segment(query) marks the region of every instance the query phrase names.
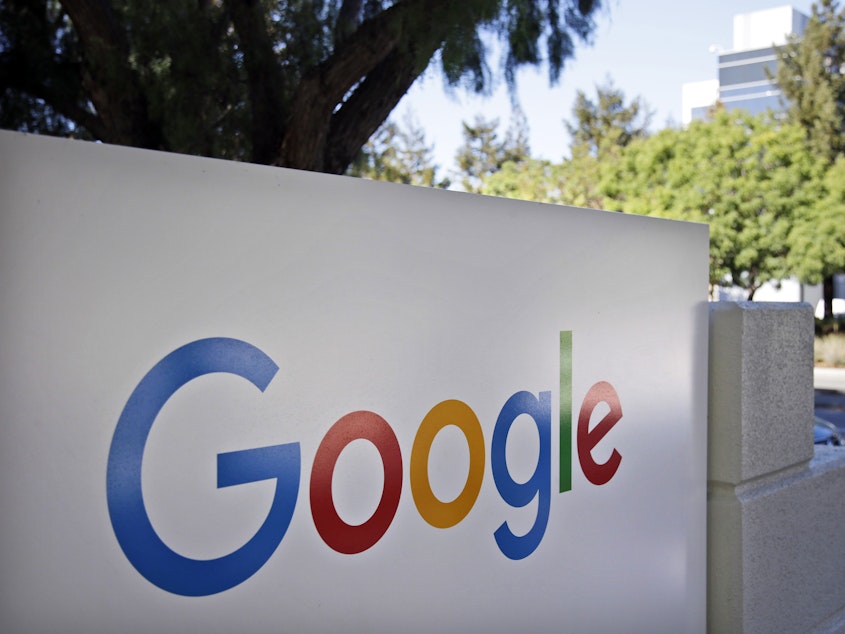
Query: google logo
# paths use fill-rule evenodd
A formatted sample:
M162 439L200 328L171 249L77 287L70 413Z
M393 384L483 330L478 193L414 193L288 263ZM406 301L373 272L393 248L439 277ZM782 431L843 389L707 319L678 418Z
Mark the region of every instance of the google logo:
M171 593L188 596L204 596L224 591L245 581L264 565L284 538L296 507L302 471L300 446L298 442L218 454L217 487L228 487L264 480L276 480L273 502L262 525L247 543L225 556L210 560L188 559L169 548L158 536L147 514L140 485L145 444L157 416L169 398L187 382L210 373L228 373L247 379L263 393L279 368L263 351L244 341L227 338L208 338L189 343L168 354L145 375L127 401L114 432L107 463L107 504L114 533L127 559L148 581ZM375 412L355 411L342 416L325 433L311 465L309 492L311 513L318 535L336 552L353 555L373 547L388 530L397 512L402 490L404 471L399 442L390 424ZM411 494L420 517L432 526L445 529L460 523L472 509L483 485L487 456L482 426L473 410L459 399L436 403L421 421L414 439L408 466ZM498 493L509 506L524 507L537 498L539 510L528 533L517 535L504 521L492 534L503 555L516 561L532 555L543 538L548 521L551 498L551 435L552 425L551 392L518 391L506 400L495 422L489 452L492 475ZM384 485L379 503L371 517L359 525L348 525L337 513L332 496L332 478L337 461L345 447L358 438L370 441L380 453L384 471ZM618 396L612 384L602 381L589 388L578 413L576 435L578 461L587 480L596 485L606 484L617 473L622 457L615 448L605 463L596 463L591 451L623 416ZM439 432L451 424L459 428L469 448L469 466L465 486L454 500L442 501L433 492L427 471L431 446ZM572 489L572 332L560 332L559 492ZM539 453L533 475L525 482L516 482L508 469L505 446L513 422L525 414L535 423L539 439ZM591 429L592 411L603 401L610 409Z

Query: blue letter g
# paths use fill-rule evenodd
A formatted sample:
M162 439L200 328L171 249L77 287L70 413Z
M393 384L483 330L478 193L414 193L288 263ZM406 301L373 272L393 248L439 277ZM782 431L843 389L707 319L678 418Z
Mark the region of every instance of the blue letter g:
M255 535L236 551L217 559L199 560L183 557L164 544L151 525L142 496L142 461L146 442L155 418L170 396L192 379L214 372L230 373L247 379L263 392L278 370L276 364L258 348L239 340L223 338L211 338L192 342L170 353L150 370L131 395L120 417L112 440L107 467L107 502L112 525L119 544L132 565L150 582L167 591L184 596L203 596L221 592L239 584L258 571L274 552L287 531L297 500L301 467L299 442L233 452L218 455L218 488L276 478L275 495L267 517Z

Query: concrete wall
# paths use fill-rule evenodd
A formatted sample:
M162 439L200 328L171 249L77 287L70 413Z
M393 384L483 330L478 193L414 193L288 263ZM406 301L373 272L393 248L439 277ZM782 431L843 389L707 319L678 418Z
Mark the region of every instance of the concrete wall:
M813 311L809 304L711 303L710 338L708 477L708 631L720 633L845 632L845 448L814 447L812 437L813 401Z

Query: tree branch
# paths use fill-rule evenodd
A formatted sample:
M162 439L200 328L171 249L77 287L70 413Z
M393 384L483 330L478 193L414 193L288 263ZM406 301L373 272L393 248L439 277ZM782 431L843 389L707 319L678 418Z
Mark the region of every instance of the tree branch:
M343 43L335 53L303 77L298 87L285 128L285 132L275 164L282 166L294 166L302 169L319 170L328 133L328 124L335 109L349 90L390 52L398 42L397 26L391 18L399 13L398 8L402 5L394 5L377 18L363 25Z
M360 149L387 118L423 71L412 57L397 50L391 54L369 74L332 118L321 171L329 173L342 174L355 157Z
M331 119L336 110L356 85L367 86L367 92L374 91L380 85L375 78L370 83L364 80L401 45L402 68L411 63L422 72L433 54L443 42L453 22L446 18L458 5L465 16L472 16L472 5L486 0L467 0L459 5L445 0L406 0L393 5L375 17L366 21L327 59L302 78L285 127L285 132L275 165L322 171L326 157L326 147ZM389 77L381 74L379 82L391 81ZM339 123L335 134L343 135Z

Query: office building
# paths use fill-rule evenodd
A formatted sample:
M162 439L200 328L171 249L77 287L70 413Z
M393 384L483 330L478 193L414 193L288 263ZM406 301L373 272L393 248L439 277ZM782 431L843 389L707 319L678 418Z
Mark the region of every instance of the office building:
M786 44L790 35L801 35L808 20L807 16L788 5L734 16L733 27L733 50L718 52L718 79L684 84L682 88L682 119L685 125L693 120L705 118L708 108L718 101L730 109L741 108L757 114L769 109L777 111L782 108L782 93L777 85L769 76L777 74L777 48Z

